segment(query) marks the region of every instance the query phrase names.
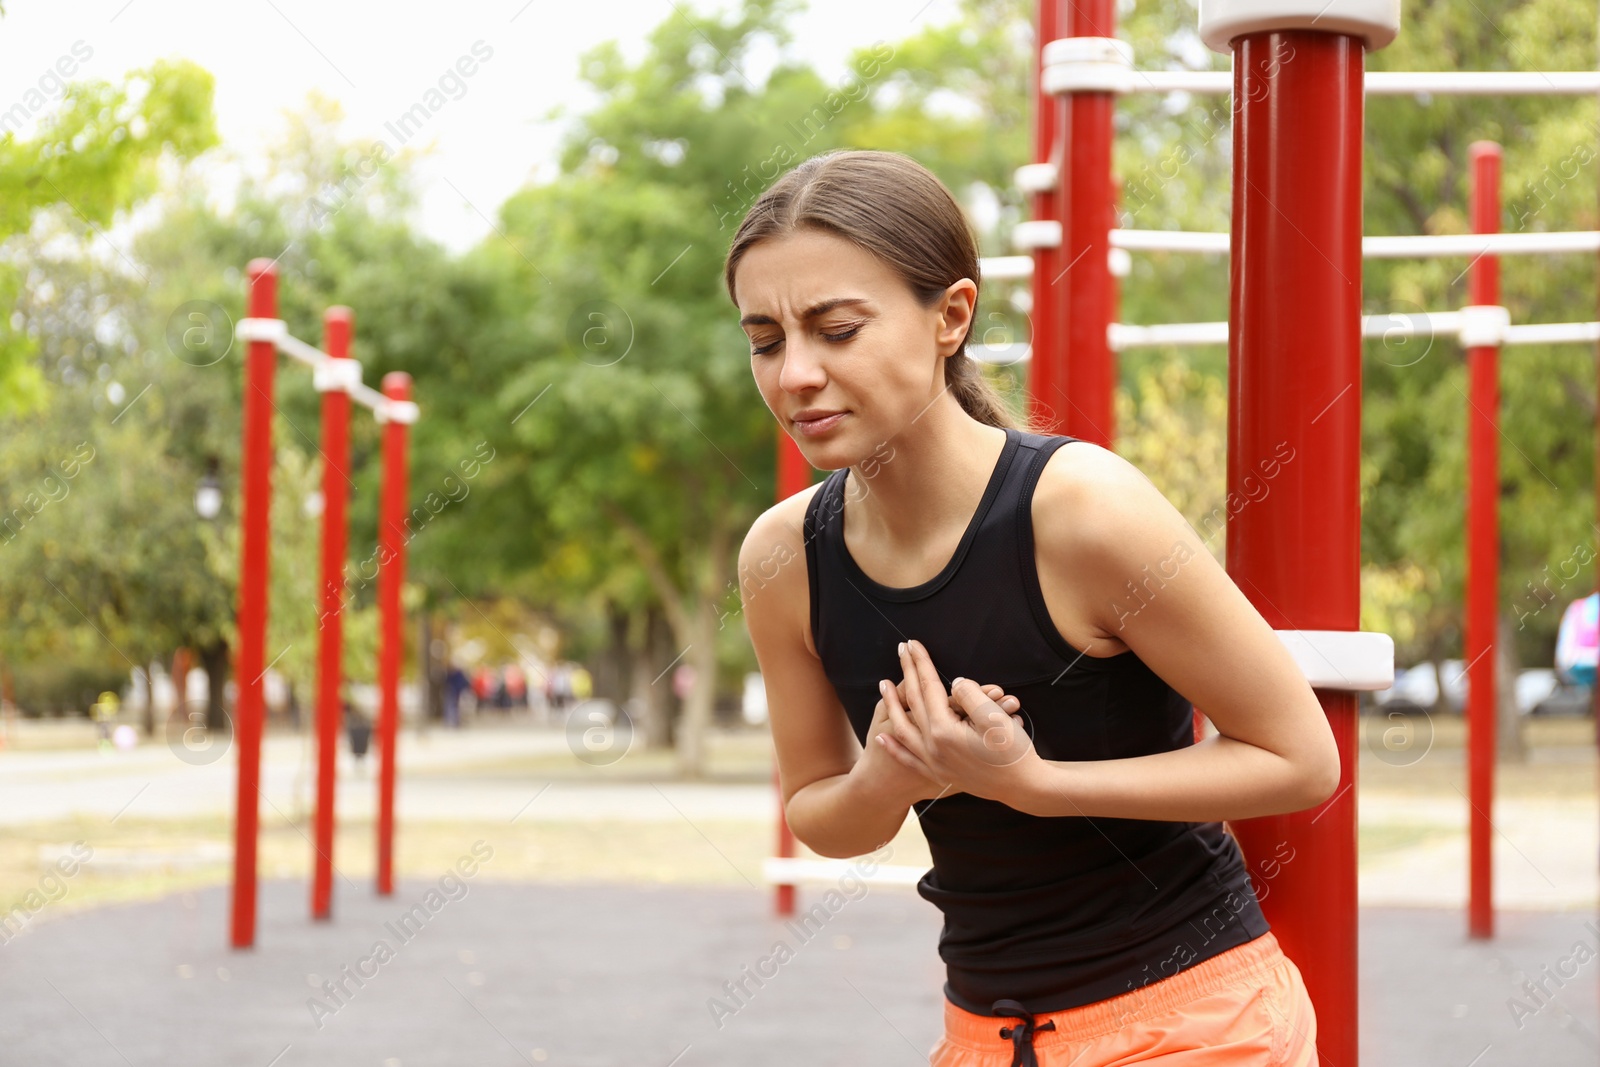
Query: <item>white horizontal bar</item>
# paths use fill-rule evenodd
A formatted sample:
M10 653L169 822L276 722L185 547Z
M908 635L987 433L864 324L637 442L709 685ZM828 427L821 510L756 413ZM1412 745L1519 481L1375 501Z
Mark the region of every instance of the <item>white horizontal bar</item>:
M1188 346L1214 344L1226 345L1228 341L1228 321L1215 322L1164 324L1142 326L1116 323L1110 324L1107 341L1113 350L1120 351L1135 348L1169 345Z
M1211 232L1163 230L1112 229L1109 235L1111 247L1134 251L1174 251L1221 254L1228 254L1231 234L1224 232Z
M1231 94L1232 71L1151 71L1133 70L1128 83L1129 91L1143 93L1185 92L1200 95L1220 95Z
M247 341L272 341L275 345L279 339L287 335L286 323L282 319L253 318L247 317L239 319L234 328L234 337Z
M1224 321L1146 325L1111 323L1108 328L1108 345L1115 351L1167 345L1188 346L1227 344L1229 337L1229 324ZM1363 316L1362 335L1366 338L1391 340L1413 337L1456 337L1472 316L1459 312L1397 313ZM1502 345L1521 345L1579 343L1600 343L1600 322L1514 325L1502 329ZM1025 363L1031 361L1031 344L1018 343L1006 345L970 345L967 350L970 357L979 362L1001 365Z
M319 392L332 392L337 391L349 393L361 383L361 365L357 360L346 358L328 358L312 366L314 387Z
M1352 691L1386 689L1392 687L1394 675L1393 641L1390 635L1378 632L1317 630L1276 630L1277 635L1290 652L1312 687Z
M1014 225L1012 232L1012 243L1014 247L1026 250L1060 247L1062 237L1062 224L1056 220L1028 220Z
M277 341L278 350L303 363L314 368L333 358L315 347L285 332Z
M1051 191L1057 188L1059 181L1059 167L1054 163L1046 162L1023 165L1014 172L1014 183L1019 191L1026 194L1034 194Z
M1406 95L1420 93L1440 95L1580 95L1600 93L1600 71L1530 72L1504 71L1465 72L1446 71L1442 72L1372 72L1365 75L1368 93L1372 95Z
M1548 232L1442 235L1369 236L1362 239L1364 258L1425 258L1584 253L1600 253L1600 231ZM1221 255L1229 252L1230 234L1222 232L1163 230L1111 229L1108 242L1115 249L1144 252L1165 251ZM980 259L980 268L985 278L1017 280L1031 277L1033 266L1031 256L1003 256Z
M381 416L385 408L389 405L390 401L383 393L363 383L350 392L352 400L356 403L368 408Z
M1427 313L1405 313L1399 312L1362 316L1362 337L1375 339L1392 339L1419 336L1455 336L1462 326L1465 317L1460 311Z
M1600 72L1580 71L1548 72L1519 72L1507 71L1473 72L1448 71L1444 72L1368 72L1364 79L1366 95L1373 96L1428 94L1441 95L1583 95L1600 93ZM1128 91L1146 93L1185 92L1204 95L1231 95L1233 76L1232 71L1143 71L1135 70L1125 83Z
M865 884L890 885L914 887L925 872L926 868L901 865L879 865L869 873L863 871L858 860L817 859L794 857L765 857L762 871L765 882L772 885L837 884L849 873Z
M1600 322L1568 323L1515 325L1508 327L1504 332L1502 344L1517 345L1600 342Z
M1368 258L1436 258L1462 256L1556 254L1600 251L1600 231L1575 231L1446 235L1371 236L1363 238L1363 255Z
M1033 257L1028 255L986 257L980 260L980 272L984 280L1031 279L1034 266Z
M417 405L410 401L387 399L385 405L376 412L379 422L392 422L408 425L414 424L419 416L419 409Z
M314 380L321 379L325 384L331 375L343 382L349 370L329 367L334 358L288 333L284 320L252 318L239 319L234 328L235 336L245 340L271 340L279 351L314 368ZM416 422L420 410L414 402L392 400L377 390L358 381L346 391L354 402L373 411L380 421L394 421L408 424ZM348 363L360 364L352 360L344 360Z

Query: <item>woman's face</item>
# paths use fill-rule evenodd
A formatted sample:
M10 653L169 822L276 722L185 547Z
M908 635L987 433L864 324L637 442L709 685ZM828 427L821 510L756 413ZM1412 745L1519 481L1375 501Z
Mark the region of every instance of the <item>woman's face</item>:
M975 286L966 278L954 284L932 308L921 308L901 278L869 252L832 232L802 230L756 243L742 256L734 276L741 324L750 339L752 374L766 404L813 467L831 471L862 460L916 419L944 390L943 359L957 350L970 322ZM795 417L814 412L844 414L808 425Z

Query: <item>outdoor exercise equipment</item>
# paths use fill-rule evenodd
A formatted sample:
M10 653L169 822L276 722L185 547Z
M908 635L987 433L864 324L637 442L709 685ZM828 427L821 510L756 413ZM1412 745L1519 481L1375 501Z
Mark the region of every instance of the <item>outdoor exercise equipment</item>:
M234 873L230 914L230 937L233 948L251 948L255 937L263 689L269 582L273 391L278 351L312 367L315 388L322 394L323 500L317 703L318 770L311 910L314 920L330 917L336 757L341 714L340 692L348 491L348 420L351 402L369 409L384 427L383 470L377 567L380 632L378 733L380 750L377 893L390 894L392 848L395 735L398 719L398 678L402 651L399 589L404 577L407 427L416 421L419 409L410 400L410 376L397 372L385 376L383 393L362 384L360 364L348 356L353 324L350 308L330 307L324 315L324 352L290 334L277 313L275 260L255 259L247 267L249 316L236 323L235 336L247 342L242 439L241 563L238 606L237 695L233 728L238 752Z
M1600 94L1600 72L1364 73L1364 53L1386 46L1399 32L1399 4L1377 0L1201 0L1198 28L1209 48L1232 54L1232 72L1136 71L1130 45L1115 38L1113 0L1041 0L1034 161L1016 172L1017 187L1031 196L1034 218L1017 226L1012 240L1026 255L987 258L981 265L984 280L1031 280L1031 343L969 351L978 359L1028 363L1029 409L1061 432L1111 447L1115 352L1146 346L1224 344L1229 348L1228 498L1253 501L1228 517L1227 571L1288 647L1319 698L1338 741L1344 773L1333 797L1315 810L1232 823L1248 860L1289 842L1298 860L1277 868L1265 911L1286 951L1299 964L1323 1025L1318 1046L1328 1062L1356 1064L1356 693L1393 684L1393 641L1386 635L1359 631L1359 465L1362 338L1455 337L1466 351L1471 376L1468 619L1471 842L1469 932L1477 938L1492 934L1490 823L1495 735L1494 636L1498 541L1496 507L1498 350L1504 345L1600 342L1598 322L1512 325L1498 298L1499 256L1600 252L1600 232L1498 234L1500 149L1489 141L1473 144L1473 235L1362 237L1361 172L1363 103L1366 95ZM1115 228L1109 145L1114 98L1132 92L1231 94L1233 171L1230 233L1190 233ZM1157 251L1230 255L1229 321L1135 326L1116 322L1115 283L1133 253ZM1469 305L1458 310L1406 316L1360 314L1362 258L1470 257ZM797 883L837 881L846 861L801 860L782 847L763 867L781 914L792 914ZM1260 464L1282 443L1295 450L1259 501ZM884 866L866 880L907 885L914 869ZM780 497L806 487L810 478L780 480ZM780 432L780 469L798 449Z

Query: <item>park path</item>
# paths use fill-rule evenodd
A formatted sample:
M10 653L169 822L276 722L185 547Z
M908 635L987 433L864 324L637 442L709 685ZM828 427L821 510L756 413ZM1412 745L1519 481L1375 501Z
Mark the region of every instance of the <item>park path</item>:
M568 755L568 739L562 730L480 728L401 735L397 813L402 825L408 822L677 821L747 821L769 825L776 819L776 796L768 782L585 781L576 777L543 778L518 769L517 762ZM8 750L0 754L0 825L36 824L80 816L92 819L185 819L229 817L234 806L235 760L231 753L207 764L190 765L158 743L125 752ZM1600 907L1600 808L1593 796L1501 797L1493 809L1496 897L1503 907L1554 910ZM1415 838L1410 844L1362 855L1359 889L1361 904L1461 908L1465 902L1467 802L1458 794L1415 796L1358 789L1358 818L1366 831L1397 831ZM301 738L280 735L264 742L262 815L302 821L310 810L313 784L313 748ZM370 757L358 769L342 750L337 808L341 819L371 820L375 809L374 764Z

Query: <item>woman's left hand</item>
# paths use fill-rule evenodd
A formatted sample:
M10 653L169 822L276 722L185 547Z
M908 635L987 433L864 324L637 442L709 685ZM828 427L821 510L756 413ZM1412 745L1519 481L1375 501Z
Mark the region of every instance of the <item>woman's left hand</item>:
M950 789L1005 803L1018 792L1024 778L1042 761L1018 717L1014 717L990 699L975 680L957 678L948 693L924 646L916 640L906 641L900 656L905 675L905 702L894 685L885 689L890 726L877 736L896 759Z

